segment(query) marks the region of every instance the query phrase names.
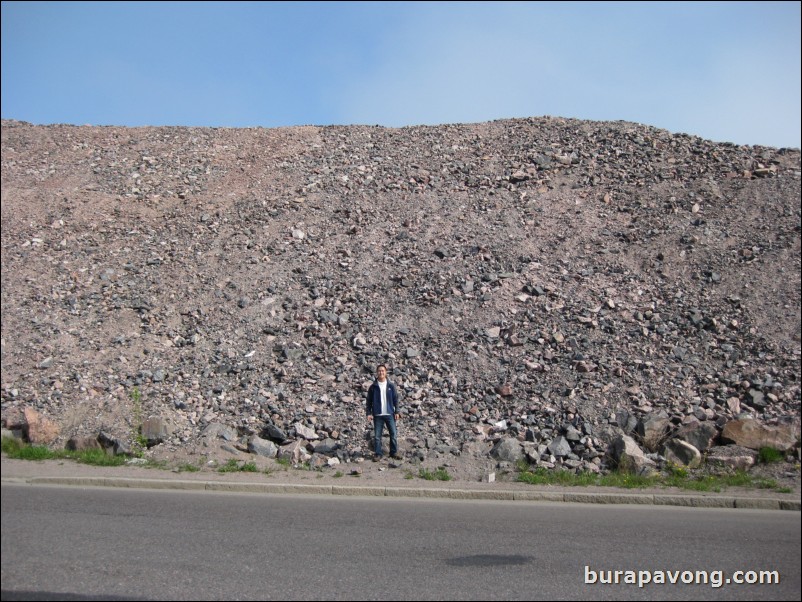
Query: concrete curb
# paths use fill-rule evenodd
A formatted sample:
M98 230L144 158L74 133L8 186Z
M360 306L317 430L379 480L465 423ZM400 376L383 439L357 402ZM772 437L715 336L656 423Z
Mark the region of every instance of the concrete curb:
M538 502L554 502L596 504L627 504L669 506L681 506L697 508L722 508L801 511L802 503L798 500L733 496L713 496L610 492L546 491L490 490L369 486L310 485L300 484L256 483L126 478L122 477L21 477L3 478L1 482L35 485L55 485L81 487L109 487L254 493L386 497L435 498L474 500L500 500Z

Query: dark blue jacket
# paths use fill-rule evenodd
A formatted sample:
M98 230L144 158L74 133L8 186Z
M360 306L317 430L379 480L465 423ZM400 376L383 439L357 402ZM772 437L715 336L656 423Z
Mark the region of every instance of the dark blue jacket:
M366 414L369 416L375 416L380 414L381 410L381 392L377 380L374 380L368 390L366 398ZM393 415L399 413L399 401L395 385L388 380L387 383L387 408L389 413Z

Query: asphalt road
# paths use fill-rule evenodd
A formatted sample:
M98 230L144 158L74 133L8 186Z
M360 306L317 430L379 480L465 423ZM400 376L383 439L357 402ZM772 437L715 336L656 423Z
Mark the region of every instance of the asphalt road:
M611 599L800 600L800 514L796 512L692 508L324 496L304 496L35 486L2 484L2 600L229 599L478 599ZM738 585L732 579L757 577L760 570L777 572L780 584ZM647 579L676 578L677 584L626 584L625 580ZM681 583L705 570L708 584ZM599 582L618 571L618 585Z

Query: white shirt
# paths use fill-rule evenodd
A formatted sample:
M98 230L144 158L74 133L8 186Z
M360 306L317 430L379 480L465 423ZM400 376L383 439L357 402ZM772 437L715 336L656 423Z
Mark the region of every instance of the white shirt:
M381 395L381 406L380 415L389 415L387 408L387 380L383 381L385 382L378 381L379 386Z

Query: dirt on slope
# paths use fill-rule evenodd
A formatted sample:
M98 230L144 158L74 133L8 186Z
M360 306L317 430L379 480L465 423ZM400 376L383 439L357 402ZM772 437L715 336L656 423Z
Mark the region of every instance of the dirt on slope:
M795 429L797 458L800 400L800 150L737 146L626 122L591 122L546 117L473 124L395 129L359 126L264 129L81 127L2 122L2 409L4 425L14 429L21 408L33 408L58 426L53 446L84 436L131 445L144 435L154 456L222 457L246 453L252 438L302 442L308 453L349 463L368 453L363 398L377 363L386 362L403 399L402 450L409 461L469 466L471 474L499 466L489 452L502 438L518 439L531 463L582 470L606 468L608 443L650 417L664 417L673 431L694 422L716 425L715 446L726 423L746 416L772 427ZM555 453L560 436L571 449Z

